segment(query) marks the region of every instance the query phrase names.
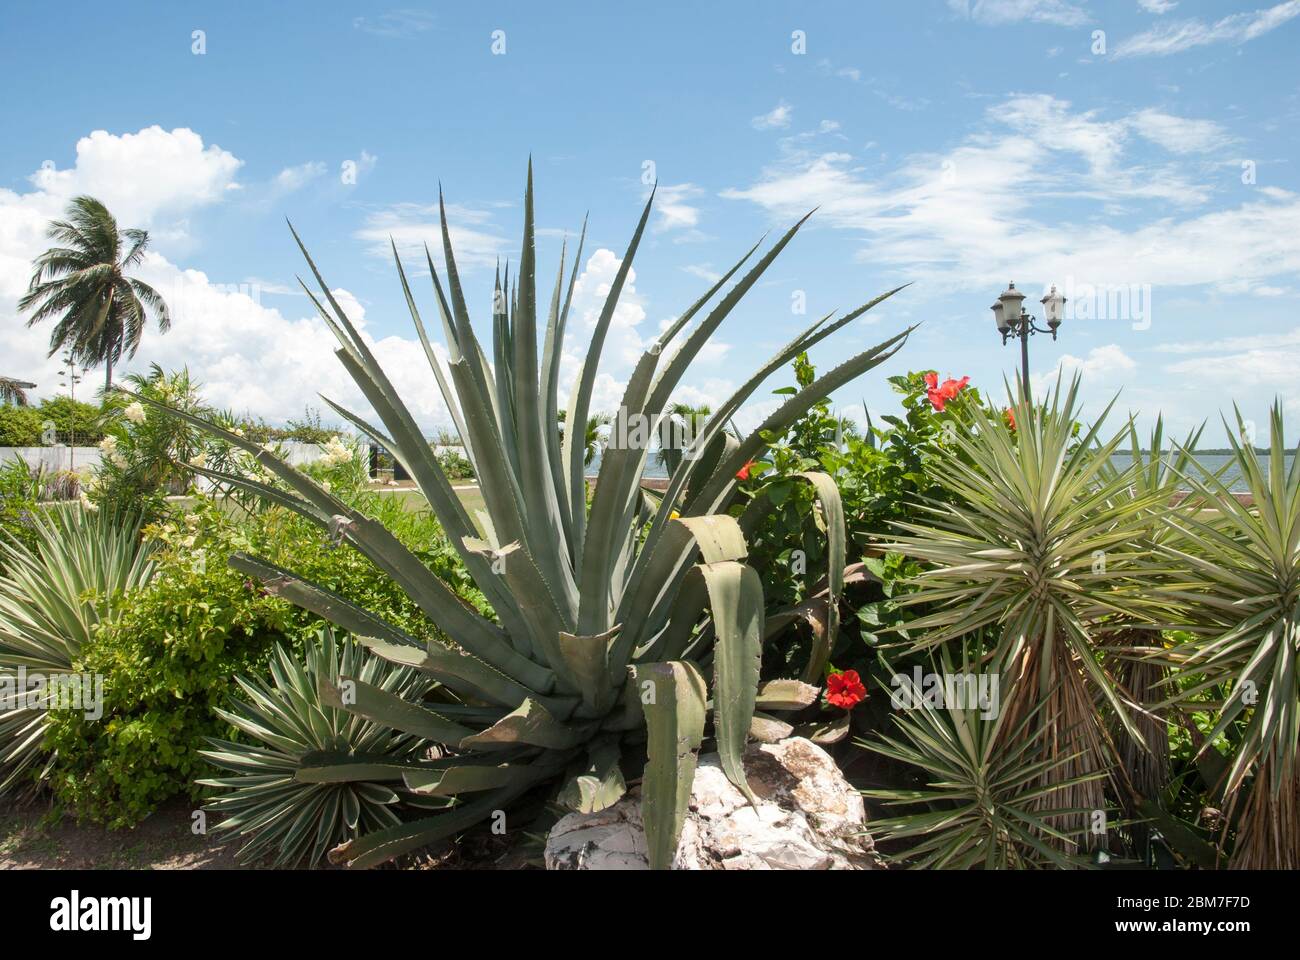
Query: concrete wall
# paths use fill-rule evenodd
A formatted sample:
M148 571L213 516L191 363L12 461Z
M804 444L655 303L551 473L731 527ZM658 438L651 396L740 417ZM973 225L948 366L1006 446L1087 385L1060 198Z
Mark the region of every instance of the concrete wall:
M42 447L0 447L0 464L20 457L32 467L42 466L48 471L72 469L82 471L88 468L98 468L101 460L101 452L98 447L79 447L71 448L61 445ZM278 446L289 464L296 466L312 462L321 456L322 445L287 440Z

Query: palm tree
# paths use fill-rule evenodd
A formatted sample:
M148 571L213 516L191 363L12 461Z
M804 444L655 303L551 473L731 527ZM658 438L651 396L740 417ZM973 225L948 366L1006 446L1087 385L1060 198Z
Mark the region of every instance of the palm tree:
M116 220L100 201L81 195L70 202L65 220L51 222L46 236L60 244L47 250L33 262L34 271L27 294L19 301L19 311L32 311L28 326L52 317L60 317L51 336L49 356L66 348L85 366L105 364L105 389L111 388L113 364L137 352L149 313L154 315L160 332L165 333L170 327L169 309L160 294L145 282L125 275L126 270L141 263L149 242L148 231L136 229L119 230Z
M18 406L26 406L28 402L25 390L36 388L36 384L7 377L0 376L0 404L12 404Z
M585 447L584 464L590 465L602 443L601 428L611 423L611 415L597 412L588 416L584 442ZM562 438L567 416L566 410L558 410L558 430Z
M657 461L668 468L670 474L674 472L679 464L684 450L694 438L704 431L706 425L712 414L711 408L706 405L694 406L684 403L671 403L668 410L669 417L663 423L660 433L660 449Z

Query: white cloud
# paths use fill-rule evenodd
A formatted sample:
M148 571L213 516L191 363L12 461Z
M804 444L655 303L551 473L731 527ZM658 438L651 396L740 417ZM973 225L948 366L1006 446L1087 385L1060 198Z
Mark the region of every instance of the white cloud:
M356 17L353 21L353 28L378 37L403 39L413 37L434 27L436 20L434 14L424 10L406 8L389 11L372 18L368 17Z
M1138 0L1139 6L1146 12L1161 15L1170 11L1178 5L1178 0Z
M1210 197L1210 188L1188 178L1180 168L1125 163L1124 144L1135 119L1104 120L1092 113L1078 113L1054 98L1021 96L989 109L987 125L944 153L912 155L890 171L861 166L847 153L793 153L767 169L748 187L723 190L723 197L753 201L784 222L820 205L814 224L859 232L865 240L859 259L898 268L901 278L924 280L932 292L1003 284L1009 276L1100 285L1151 284L1160 298L1160 287L1224 283L1246 278L1257 286L1300 274L1300 249L1291 238L1300 234L1300 195L1260 186L1240 205L1218 210L1195 210ZM1061 214L1061 198L1078 200L1069 218ZM1196 127L1200 136L1217 131ZM1008 125L1020 135L1007 136Z
M1223 338L1211 341L1175 341L1162 344L1154 348L1157 352L1177 354L1193 354L1197 353L1224 354L1292 347L1300 348L1300 327L1287 332L1282 333Z
M1092 348L1086 357L1082 358L1067 354L1060 357L1055 368L1049 373L1031 373L1030 380L1033 393L1041 395L1054 386L1060 378L1067 384L1076 373L1090 386L1103 388L1119 384L1130 378L1137 365L1116 343Z
M79 141L76 166L67 170L42 169L30 179L37 189L22 194L0 188L0 356L4 357L2 373L38 382L37 398L57 393L59 360L46 358L51 324L28 328L16 302L26 290L32 259L48 245L44 232L50 219L61 216L70 196L85 192L102 198L123 224L156 226L171 217L230 195L241 161L184 128L169 133L155 127L119 136L99 131ZM171 307L172 331L162 336L152 326L146 332L138 355L125 369L142 370L155 361L168 370L187 366L212 403L279 422L300 414L307 405L321 407L318 390L364 414L368 407L334 357L335 340L315 315L293 318L258 302L259 283L216 283L201 271L182 268L155 251L149 252L135 274L158 289ZM367 337L422 424L441 425L449 421L421 350L413 338L387 337ZM365 330L365 309L345 289L334 291L350 317ZM96 389L96 372L89 373L84 389Z
M62 206L74 196L85 194L104 201L123 225L151 227L165 218L179 216L191 210L220 201L239 188L234 178L243 162L215 144L205 146L200 135L185 127L167 132L157 125L118 136L99 129L77 141L75 166L61 170L50 160L28 178L39 194L29 202Z
M1114 56L1120 58L1143 56L1166 56L1197 47L1220 43L1242 44L1259 37L1300 15L1300 0L1287 0L1269 8L1229 15L1211 23L1198 19L1161 23L1143 32L1126 39L1116 48Z
M1283 396L1287 413L1300 413L1300 397L1295 392L1296 370L1300 368L1300 329L1284 334L1222 341L1219 348L1208 350L1206 355L1192 357L1166 365L1164 372L1195 385L1196 392L1226 396L1237 394L1244 401L1256 403L1271 400L1273 395ZM1242 386L1249 384L1249 393L1241 395Z
M767 113L752 118L751 125L756 129L760 130L789 127L791 121L792 109L788 104L782 101L772 110Z
M949 7L957 14L983 24L996 25L1025 21L1046 23L1068 27L1079 26L1090 21L1086 11L1076 4L1060 0L973 0L948 0Z
M369 214L355 236L366 242L368 254L391 262L390 236L396 245L407 270L412 273L424 272L424 248L426 243L437 265L443 263L441 225L437 204L399 203ZM493 231L489 211L448 204L448 226L457 266L461 269L492 267L512 248L506 238Z
M279 172L273 181L273 189L279 193L288 193L300 189L310 182L324 175L326 171L326 163L319 161L310 161L299 165L285 168Z
M660 185L655 192L655 207L658 217L652 229L657 232L696 228L699 221L699 208L686 201L703 195L704 191L693 183L684 183L675 185Z
M1232 140L1220 125L1212 121L1176 117L1154 109L1144 109L1130 118L1130 128L1143 137L1171 152L1181 154L1206 152L1227 146Z

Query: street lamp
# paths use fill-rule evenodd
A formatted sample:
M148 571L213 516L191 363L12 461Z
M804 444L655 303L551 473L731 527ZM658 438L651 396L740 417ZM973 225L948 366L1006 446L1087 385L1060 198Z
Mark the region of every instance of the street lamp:
M991 307L997 330L1001 337L1004 345L1012 338L1020 339L1022 360L1022 390L1027 398L1029 394L1029 365L1028 342L1030 336L1035 333L1050 333L1054 341L1057 336L1057 331L1063 319L1063 311L1066 300L1052 284L1048 294L1042 298L1043 312L1047 325L1047 330L1035 325L1035 318L1023 310L1022 305L1026 296L1015 288L1013 281Z

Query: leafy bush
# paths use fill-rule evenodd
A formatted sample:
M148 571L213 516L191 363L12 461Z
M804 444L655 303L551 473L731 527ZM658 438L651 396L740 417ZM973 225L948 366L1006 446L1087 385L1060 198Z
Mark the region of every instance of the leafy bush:
M230 739L235 733L216 711L224 705L234 676L262 678L278 641L298 657L320 628L320 618L271 595L226 563L233 552L254 550L271 560L307 570L315 580L354 602L362 603L417 636L432 636L435 630L416 605L364 556L349 545L335 546L324 531L288 510L273 508L249 515L213 497L197 497L180 513L147 528L147 535L158 544L158 575L114 624L98 632L82 657L81 669L105 675L104 718L90 723L78 714L55 713L50 741L60 756L55 780L56 796L75 815L117 826L133 825L174 794L200 795L193 781L209 771L199 753L209 738ZM365 492L352 461L329 468L312 468L322 483L384 520L422 561L455 585L469 582L430 514L407 510L398 499ZM482 596L467 585L463 596L482 607Z
M850 419L834 414L829 400L821 400L780 436L771 436L768 454L750 464L742 490L749 500L732 512L754 512L761 502L763 515L749 535L751 561L764 572L764 591L768 609L799 606L821 615L799 618L803 625L772 636L764 656L774 665L807 663L818 631L834 628L834 618L825 611L826 598L812 599L826 584L830 567L825 529L828 522L813 486L801 479L808 471L821 471L833 478L839 491L848 538L846 556L855 591L850 628L828 639L830 661L846 663L865 673L875 660L872 648L916 614L900 612L893 601L908 590L921 565L899 553L880 548L897 522L916 518L920 502L944 503L952 497L935 479L938 457L954 449L956 435L967 432L966 413L983 402L977 390L962 381L946 380L947 390L933 371L890 377L888 383L901 397L902 412L882 417L882 428L870 423L861 431ZM793 395L816 380L816 370L804 353L792 361L796 384L773 391L778 396Z
M101 420L104 411L100 406L76 400L66 396L54 396L45 400L39 405L38 414L42 424L48 421L53 424L57 442L77 446L85 446L97 444L105 436Z
M110 622L131 604L152 575L151 547L140 545L136 523L120 521L107 514L89 515L74 506L31 515L27 524L33 543L0 534L0 669L0 675L14 683L13 697L0 700L0 793L41 783L50 773L50 746L41 739L56 714L50 712L52 688L30 692L17 678L25 670L46 680L80 672L84 650L90 645L96 629ZM88 699L95 691L82 685L79 691L68 690L80 703L82 720L94 710Z
M174 794L185 790L202 765L197 753L204 737L224 735L227 726L215 714L235 674L260 675L272 647L290 627L287 606L250 585L223 561L239 534L232 523L210 510L191 513L182 524L170 522L150 528L149 536L158 543L156 580L137 594L115 623L97 632L80 656L79 669L104 676L105 696L103 716L93 721L78 713L60 711L52 714L47 743L59 756L52 782L57 801L78 816L116 826L133 825Z
M0 464L0 534L34 548L36 542L32 519L37 511L42 491L42 483L39 470L34 470L24 459L16 458ZM5 569L0 560L0 574Z
M28 406L16 406L7 404L0 406L0 446L25 447L37 446L42 443L42 426L44 419L36 408Z
M472 463L456 449L447 449L437 454L437 461L449 480L456 480L475 479L475 474Z

